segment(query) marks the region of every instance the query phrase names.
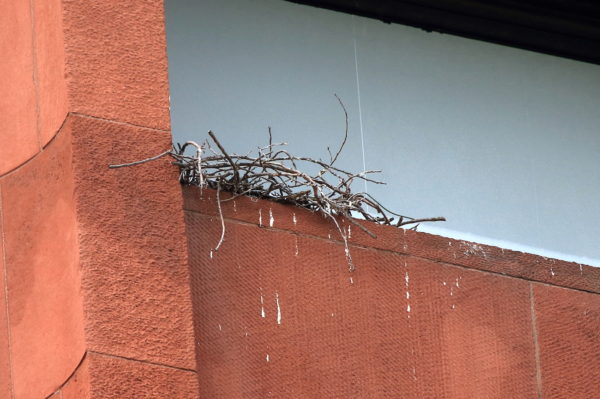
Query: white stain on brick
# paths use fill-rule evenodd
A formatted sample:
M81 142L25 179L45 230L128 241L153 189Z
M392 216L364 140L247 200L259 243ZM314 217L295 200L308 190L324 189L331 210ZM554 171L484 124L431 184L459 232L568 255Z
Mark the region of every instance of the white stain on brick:
M261 293L260 295L261 309L261 317L264 318L266 317L266 314L264 306L264 298L262 294L262 288L260 289Z
M270 207L269 209L269 227L273 227L275 219L274 218L272 213L272 209Z
M260 208L259 211L259 226L263 226L262 221L262 208Z
M279 296L277 292L275 294L277 310L277 324L280 325L281 325L282 318L281 313L281 309L279 300Z
M297 214L293 213L292 218L294 226L298 225L297 224L297 220L296 215Z

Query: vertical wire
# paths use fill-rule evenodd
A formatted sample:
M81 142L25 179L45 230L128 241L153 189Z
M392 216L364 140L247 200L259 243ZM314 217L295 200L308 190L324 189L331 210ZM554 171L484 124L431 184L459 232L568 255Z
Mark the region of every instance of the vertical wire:
M359 119L361 140L362 160L363 167L363 171L366 171L366 161L364 139L364 132L362 116L361 95L360 88L360 84L358 62L358 49L356 33L355 22L355 17L356 16L352 15L352 24L354 49L355 71L356 82L358 103L359 115ZM368 192L367 181L364 181L364 188L365 192Z

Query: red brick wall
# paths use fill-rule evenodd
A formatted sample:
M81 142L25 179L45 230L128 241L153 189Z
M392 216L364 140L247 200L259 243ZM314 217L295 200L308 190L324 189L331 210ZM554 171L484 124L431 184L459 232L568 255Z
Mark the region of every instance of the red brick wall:
M600 270L593 268L487 246L388 227L368 226L379 235L375 240L352 226L351 251L358 269L350 274L345 260L344 249L332 223L305 210L269 202L241 198L223 203L226 228L225 241L218 253L212 250L218 241L221 226L215 205L215 192L189 188L185 193L196 336L198 373L201 392L211 398L353 398L591 398L597 396L600 367Z

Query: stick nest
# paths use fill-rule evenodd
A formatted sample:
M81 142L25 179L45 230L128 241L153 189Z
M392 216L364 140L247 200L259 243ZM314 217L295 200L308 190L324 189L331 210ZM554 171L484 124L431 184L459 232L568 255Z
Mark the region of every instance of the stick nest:
M328 147L329 161L291 155L285 148L286 143L273 143L271 129L269 128L269 145L257 148L256 154L239 155L228 153L211 130L208 133L212 142L206 141L201 144L191 141L176 146L154 157L130 163L108 166L114 168L137 165L167 156L172 157L180 170L180 183L187 185L217 189L217 202L222 228L221 237L213 251L218 251L224 239L225 225L221 209L221 203L245 195L291 204L318 213L331 220L342 238L350 271L355 268L348 244L348 233L340 226L339 219L345 219L376 239L376 235L354 218L358 218L375 223L400 227L409 226L414 229L422 222L445 221L443 217L422 218L418 219L392 212L366 192L352 192L351 188L352 182L361 181L376 184L386 184L369 176L382 171L372 170L353 173L334 166L346 143L348 136L348 116L345 106L336 94L345 116L345 135L341 144L334 156ZM229 198L220 200L222 190L234 194ZM304 172L308 165L319 172L311 174ZM193 154L185 155L189 148L193 149Z

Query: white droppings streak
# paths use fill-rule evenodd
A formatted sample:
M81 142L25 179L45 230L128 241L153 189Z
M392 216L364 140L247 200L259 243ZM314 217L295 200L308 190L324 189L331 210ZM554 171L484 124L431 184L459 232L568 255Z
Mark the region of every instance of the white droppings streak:
M281 310L279 300L279 296L277 292L275 294L276 299L277 311L277 324L280 325L281 323L281 318L282 320L281 314Z
M409 312L411 312L411 308L410 304L407 304L407 312L411 313Z
M455 284L457 288L460 288L459 279L460 278L456 278L456 280Z
M413 365L412 370L412 375L414 380L417 380L416 373L416 369Z
M268 353L266 355L266 362L270 362L270 357Z
M406 295L406 299L410 299L410 294L407 290Z
M234 199L233 204L233 208L234 212L237 212L236 202Z
M444 281L443 284L445 286L448 284Z
M453 309L455 309L455 305L453 303L451 307Z
M580 264L579 265L580 274L582 274L583 270L583 266L584 265Z
M261 317L264 318L266 317L266 314L264 306L264 299L262 293L262 288L260 289L261 291L260 299L261 305Z
M352 277L349 278L350 284L351 284L355 283L354 282Z
M552 267L550 269L551 276L555 276L555 273Z
M221 332L222 330L222 328L221 324L218 324L218 327Z
M274 218L272 213L272 209L270 207L269 212L269 227L273 227L275 219Z
M259 212L259 226L260 226L264 225L262 223L262 210L260 207Z
M405 273L405 283L408 288L409 282L409 276L407 270Z
M296 226L297 222L296 214L294 213L293 212L293 216L292 218L294 226Z
M351 226L348 226L348 238L351 238L351 233L352 235L351 230Z
M331 313L331 317L334 317L334 313Z
M453 296L453 288L451 285L450 290L450 296Z
M299 252L297 237L296 236L295 243L295 254L293 255L298 256Z

